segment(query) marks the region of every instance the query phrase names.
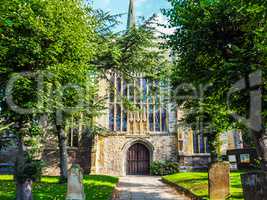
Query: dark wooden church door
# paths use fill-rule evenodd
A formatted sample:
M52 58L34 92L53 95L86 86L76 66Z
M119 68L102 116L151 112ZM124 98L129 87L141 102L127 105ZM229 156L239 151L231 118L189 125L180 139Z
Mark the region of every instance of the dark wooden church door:
M150 160L150 154L148 149L142 144L137 143L130 147L127 153L127 175L147 175L149 174Z

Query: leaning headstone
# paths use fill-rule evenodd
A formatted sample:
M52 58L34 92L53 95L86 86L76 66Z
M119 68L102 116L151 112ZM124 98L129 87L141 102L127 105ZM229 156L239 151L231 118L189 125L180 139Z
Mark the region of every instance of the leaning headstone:
M211 200L224 200L230 196L230 167L228 162L218 162L212 164L209 169L209 196Z
M66 200L85 200L85 197L83 183L83 178L82 171L79 165L75 164L74 164L69 171L68 176L68 187Z
M252 172L250 173L242 174L241 177L243 190L244 198L246 200L267 200L267 173L263 172Z

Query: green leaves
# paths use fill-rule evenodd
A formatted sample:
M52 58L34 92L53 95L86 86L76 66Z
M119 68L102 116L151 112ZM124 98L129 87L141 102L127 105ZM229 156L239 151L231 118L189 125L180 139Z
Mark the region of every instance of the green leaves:
M11 27L13 25L13 21L9 19L5 19L7 20L4 20L4 25L9 26L7 27Z
M129 80L133 74L142 74L153 79L162 78L162 71L166 71L167 62L155 39L153 30L146 23L140 27L117 34L112 33L111 29L116 23L116 17L101 11L95 11L81 0L74 1L70 0L63 1L57 0L32 0L28 1L8 0L3 0L0 6L1 13L0 18L0 74L6 79L1 79L1 87L4 88L13 74L19 74L26 72L34 75L30 76L21 75L10 92L13 96L14 102L20 107L34 110L26 115L19 115L5 103L3 103L3 116L14 122L20 121L24 123L31 123L34 117L38 118L41 113L48 113L53 120L53 115L65 108L82 106L77 109L73 109L71 113L63 113L64 117L78 116L81 112L91 118L100 114L103 108L103 97L98 96L98 81L112 71Z
M227 100L230 88L236 83L243 78L247 79L249 75L257 70L261 70L263 74L263 84L267 85L266 37L266 33L262 32L267 26L267 17L266 1L261 0L245 1L234 0L198 1L190 0L186 1L170 0L172 6L169 10L165 10L164 13L169 19L171 27L176 29L173 35L166 36L169 41L168 45L173 51L176 58L176 62L173 69L172 80L174 89L182 84L191 84L198 88L199 85L208 86L204 92L203 98L191 99L180 101L179 94L175 94L178 100L188 109L193 110L187 116L192 122L192 117L205 116L205 119L219 132L232 128L238 127L244 129L244 125L234 120L232 113L233 111L237 114L246 118L250 113L250 103L249 88L243 88L238 92L231 95L230 104ZM264 113L267 108L267 103L263 97L262 102ZM266 88L262 93L266 96Z

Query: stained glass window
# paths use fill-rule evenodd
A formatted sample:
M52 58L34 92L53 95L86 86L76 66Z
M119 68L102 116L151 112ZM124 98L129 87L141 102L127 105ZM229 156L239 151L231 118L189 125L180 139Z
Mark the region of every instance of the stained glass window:
M118 77L117 80L117 88L116 86L117 91L117 95L121 95L121 78Z
M135 87L136 91L136 101L139 105L141 102L141 94L142 96L141 90L142 92L141 84L141 80L139 77L136 81L136 89Z
M159 104L160 99L158 98L160 98L159 94L160 96L159 82L157 81L155 81L155 104Z
M193 134L193 139L194 153L199 153L199 144L197 131L194 131Z
M143 78L142 81L143 95L143 103L146 103L147 97L147 83L146 79Z
M153 82L149 81L148 84L148 99L149 103L153 103Z
M127 114L126 110L124 110L122 105L121 96L122 95L126 97L128 96L128 88L127 82L119 77L113 78L115 77L111 77L111 82L110 89L111 87L109 102L109 129L112 131L127 131Z
M134 97L135 91L134 85L135 84L131 83L129 85L129 100L133 102L134 101Z
M153 106L151 103L149 106L149 127L150 131L154 131L154 113Z
M123 113L123 131L127 131L127 113L125 110Z
M110 105L109 112L109 129L112 131L114 131L114 105Z
M71 128L69 129L68 140L68 146L71 147L78 147L79 145L79 132L78 128Z
M207 138L202 134L204 133L199 133L199 131L194 131L193 136L194 153L207 153L211 152L209 150L209 146L207 140Z
M206 139L206 152L209 153L210 153L210 149L207 138Z
M121 107L118 103L116 106L117 110L116 111L116 130L119 131L121 130Z
M109 93L110 98L110 102L114 102L114 86L115 88L114 81L115 83L114 77L111 78L110 91L110 95Z
M155 115L156 113L155 122L155 130L158 132L160 132L160 114L159 105L156 104L155 107Z
M142 77L137 77L136 79L129 81L129 82L115 75L116 76L111 78L109 105L109 129L112 131L117 131L130 132L134 134L138 132L142 132L146 131L153 132L167 132L167 110L162 107L162 105L160 93L160 89L161 83L158 81L154 81L148 80ZM135 111L127 111L124 107L120 97L122 96L131 101L135 106L139 110Z
M166 109L163 108L162 111L162 130L163 132L167 131L167 127L166 124L167 116Z
M124 79L123 84L123 96L126 97L128 96L128 86L126 81Z
M199 138L200 142L199 140L200 146L199 144L200 148L200 153L205 153L205 149L206 151L205 146L205 142L204 141L205 139L202 132L201 132L199 136L200 140Z

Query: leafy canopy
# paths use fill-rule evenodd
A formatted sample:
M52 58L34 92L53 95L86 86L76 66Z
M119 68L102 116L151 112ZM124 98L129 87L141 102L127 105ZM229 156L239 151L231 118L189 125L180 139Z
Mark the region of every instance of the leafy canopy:
M197 98L188 97L181 100L178 97L178 102L188 109L192 111L186 116L189 121L193 121L200 117L205 122L211 123L219 132L230 128L236 127L245 128L242 124L236 123L231 114L234 112L245 117L249 117L250 95L251 88L246 87L241 90L230 95L230 105L227 101L231 87L236 83L243 78L247 80L251 74L258 70L262 71L262 76L263 82L260 88L265 96L267 71L266 65L267 63L266 34L267 24L266 1L260 0L246 1L248 0L202 0L198 1L192 0L185 1L175 0L169 0L172 5L170 9L164 11L165 15L169 18L170 26L176 30L172 35L168 36L169 44L176 58L172 76L172 82L175 89L182 84L191 84L189 88L185 89L181 88L176 96L187 94L192 94L193 90L197 92ZM266 97L262 98L263 104L263 111L266 112Z

